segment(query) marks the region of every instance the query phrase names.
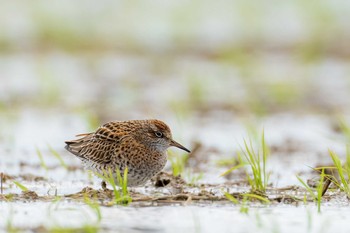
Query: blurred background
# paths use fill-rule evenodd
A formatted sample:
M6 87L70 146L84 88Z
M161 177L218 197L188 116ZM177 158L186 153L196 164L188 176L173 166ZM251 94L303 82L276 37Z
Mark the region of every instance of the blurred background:
M4 146L2 154L11 154L15 149L24 158L30 157L29 151L33 151L37 147L47 148L47 143L61 152L65 141L77 134L93 130L105 121L151 118L159 118L168 123L173 129L175 137L186 146L198 140L224 147L236 143L230 133L244 131L239 123L274 116L270 124L279 127L275 120L282 116L289 116L284 124L303 128L313 122L320 123L312 118L299 125L298 117L313 115L322 118L335 118L340 115L347 117L350 107L350 13L350 2L325 0L313 1L259 1L255 0L215 1L204 0L182 1L73 1L64 0L60 1L1 1L0 14L0 143Z

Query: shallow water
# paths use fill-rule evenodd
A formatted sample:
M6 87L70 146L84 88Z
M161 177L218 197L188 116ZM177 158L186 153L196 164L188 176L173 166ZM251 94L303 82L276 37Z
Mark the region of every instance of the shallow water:
M74 117L31 111L25 111L16 123L16 131L25 133L16 135L16 140L7 143L7 147L2 148L2 154L8 154L1 159L0 170L43 197L49 197L48 201L39 200L1 201L0 228L4 231L9 220L14 227L28 230L43 227L50 229L57 227L80 227L90 224L100 227L103 231L114 232L116 228L120 232L177 232L181 231L210 232L216 231L223 232L334 232L346 232L346 225L349 220L348 201L341 196L325 201L322 206L322 213L318 215L315 204L276 204L266 205L254 203L249 204L249 215L240 213L241 205L234 205L227 202L179 202L175 204L168 202L134 202L128 207L119 206L101 207L102 221L98 222L96 213L87 205L68 198L56 202L52 201L55 195L61 196L78 192L87 185L96 189L100 188L99 178L91 177L81 169L79 160L64 150L62 142L76 133L76 128L84 128L78 116ZM263 118L257 127L265 129L267 141L271 148L271 156L268 160L267 170L271 172L270 182L274 188L300 184L296 177L298 173L304 180L316 177L311 168L321 163L327 164L331 161L326 152L329 147L343 155L345 149L341 138L332 128L331 122L325 117L312 115L304 116L295 116L291 114L278 114ZM228 189L232 192L249 192L249 187L245 185L231 185L224 182L233 182L243 178L235 171L229 180L219 175L228 169L215 165L218 160L234 156L243 138L248 136L239 118L232 118L221 122L206 120L197 121L193 119L183 123L180 128L190 129L182 133L181 142L193 137L207 147L216 149L200 154L204 159L197 169L203 171L203 178L197 182L205 185L207 190L222 196L224 190ZM146 186L134 189L135 192L153 196L170 195L177 191L169 187L155 189L150 183ZM62 156L66 164L75 168L70 171L60 165L59 160L50 153L46 141ZM4 185L4 194L20 194L21 190L8 180ZM46 165L50 168L47 171L42 167L34 145L41 150ZM198 193L202 188L184 188L188 193ZM34 177L42 177L43 180L36 181L28 178L28 174ZM298 196L302 196L304 191L300 191ZM169 163L165 170L171 169ZM38 124L43 125L36 130ZM270 192L270 198L275 195Z
M95 213L85 205L64 202L55 204L49 203L36 202L32 203L0 203L1 207L1 217L4 221L0 221L0 227L4 229L6 221L12 219L12 225L25 229L34 229L41 225L47 228L60 227L79 227L86 224L94 224L99 225L104 232L115 232L115 228L120 232L177 232L181 231L194 232L211 232L215 231L224 232L333 232L347 232L347 228L349 220L349 204L324 206L321 213L318 213L315 206L311 204L304 206L295 207L288 205L266 206L250 207L247 215L240 212L240 207L231 205L219 205L215 204L207 205L193 205L187 206L175 205L171 206L129 207L101 207L102 216L102 220L99 224Z

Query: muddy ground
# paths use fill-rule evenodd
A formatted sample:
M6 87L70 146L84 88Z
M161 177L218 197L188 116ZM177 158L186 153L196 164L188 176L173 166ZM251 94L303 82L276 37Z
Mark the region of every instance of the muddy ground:
M252 198L244 201L244 195L252 191L245 172L250 170L248 166L234 171L224 176L220 175L237 164L237 155L244 138L249 138L248 128L241 122L234 118L219 122L205 119L204 127L196 126L196 121L189 120L190 124L182 123L175 132L185 129L181 137L177 136L184 145L187 141L193 152L188 158L181 176L173 177L170 161L166 167L165 172L142 187L131 188L129 194L132 199L131 203L115 203L112 186L108 186L109 190L101 190L100 179L84 171L79 160L63 149L63 143L57 135L49 132L61 132L69 138L72 131L80 126L54 130L58 125L64 127L68 118L60 119L54 114L55 124L48 116L36 123L34 119L43 117L31 112L23 114L16 122L19 132L27 132L22 127L30 127L44 124L36 133L48 136L43 144L37 144L38 137L26 138L27 142L12 141L3 148L1 164L2 178L1 200L2 230L45 232L58 230L101 231L141 232L150 231L160 231L173 232L183 230L206 232L217 230L228 232L248 232L252 230L264 232L289 232L294 231L317 232L321 229L326 232L337 229L341 232L347 224L347 214L349 202L345 194L335 187L331 187L322 199L321 213L318 213L316 202L296 178L297 174L312 187L316 187L320 174L312 169L332 164L327 149L333 149L344 159L346 137L339 130L335 121L321 115L293 116L293 113L263 117L256 127L260 129L264 126L266 141L270 149L270 154L267 161L267 171L271 174L266 194L255 193L264 197L268 202ZM184 156L175 149L170 149L171 158ZM225 193L229 193L240 202L235 204L226 198ZM13 181L24 185L29 190L23 191ZM90 202L99 204L98 211ZM31 117L30 124L26 124L26 117ZM57 138L57 147L54 140L49 138ZM42 161L37 152L41 153ZM60 157L54 156L55 151Z

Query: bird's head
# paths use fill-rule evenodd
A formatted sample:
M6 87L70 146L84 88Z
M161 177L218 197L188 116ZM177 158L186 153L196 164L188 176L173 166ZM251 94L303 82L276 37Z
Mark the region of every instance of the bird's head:
M142 125L143 131L143 138L149 145L157 150L161 151L165 151L167 149L172 146L174 146L187 152L190 153L190 151L179 143L174 140L173 140L170 128L163 122L159 120L151 119L153 120L146 120L144 124Z

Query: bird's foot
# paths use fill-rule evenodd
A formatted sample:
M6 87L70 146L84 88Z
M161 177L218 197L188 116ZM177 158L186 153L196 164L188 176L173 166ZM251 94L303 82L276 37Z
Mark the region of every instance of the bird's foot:
M104 191L108 190L107 187L107 185L105 181L102 181L101 184L101 186Z

